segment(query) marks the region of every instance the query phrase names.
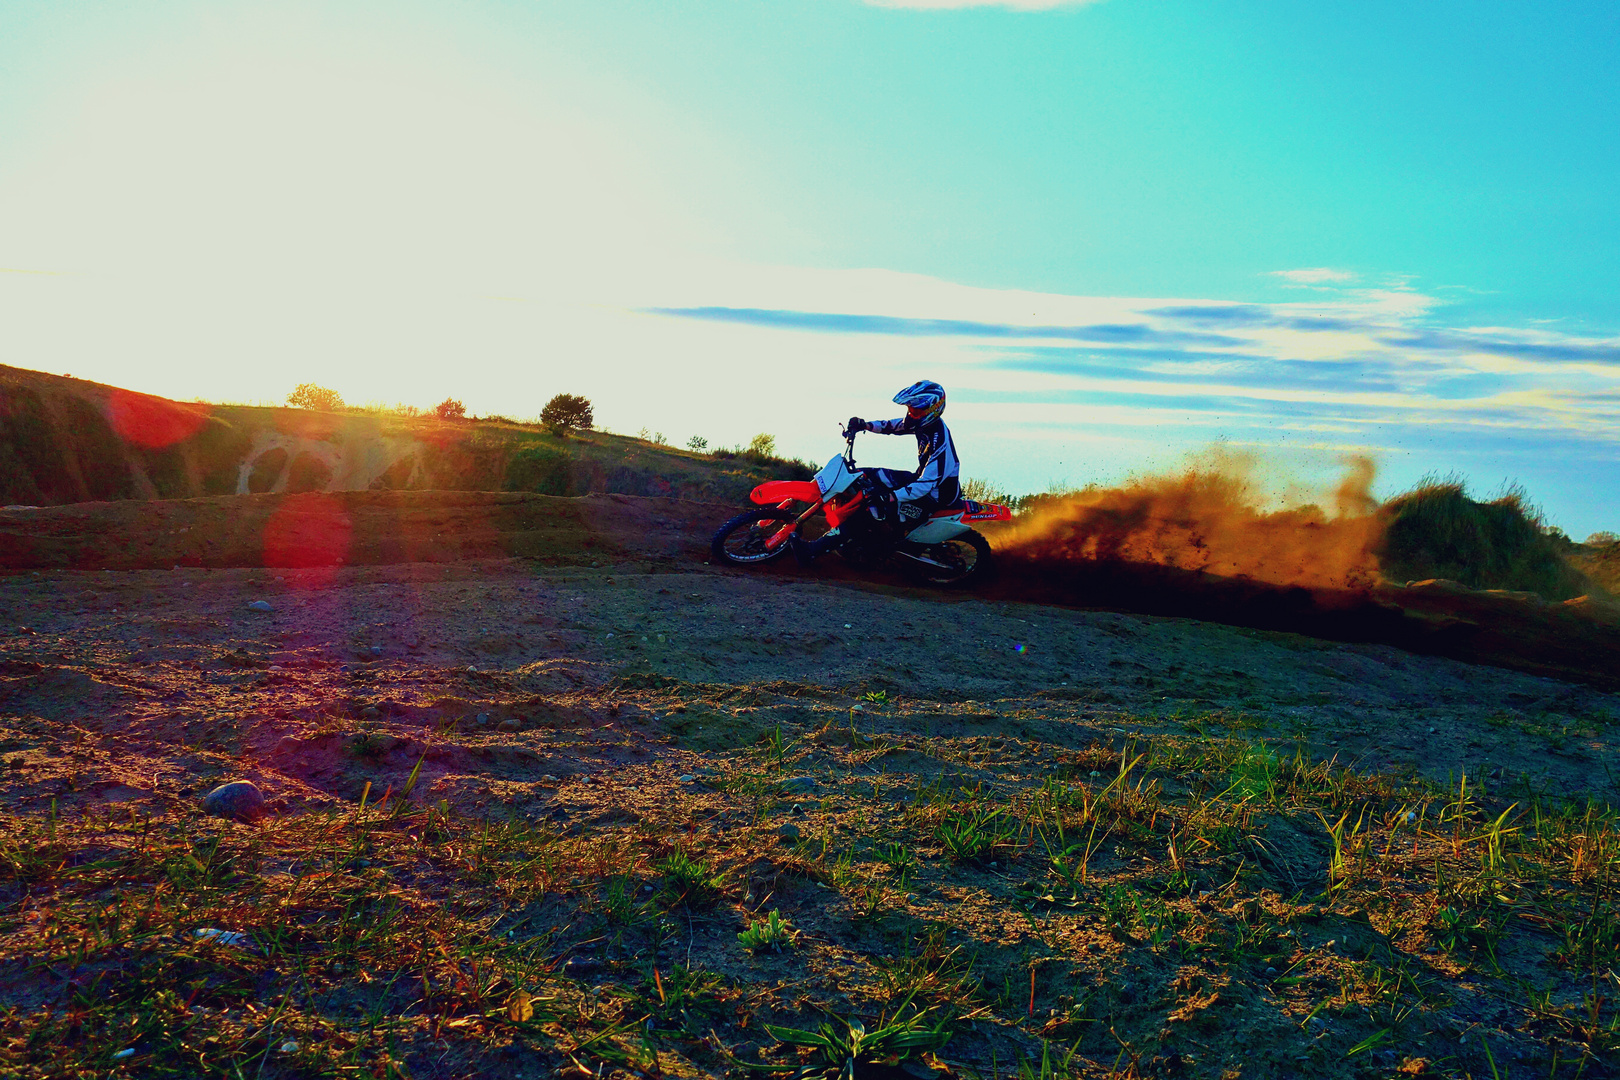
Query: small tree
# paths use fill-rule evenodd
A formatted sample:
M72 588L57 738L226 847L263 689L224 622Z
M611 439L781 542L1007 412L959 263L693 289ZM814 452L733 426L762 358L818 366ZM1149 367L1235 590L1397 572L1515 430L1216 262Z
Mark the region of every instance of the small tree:
M344 408L344 401L336 391L313 383L301 383L296 386L293 392L288 395L287 402L290 406L321 411L335 411Z
M588 399L578 395L560 393L554 396L546 405L539 416L541 421L555 436L566 437L572 429L589 430L594 426L594 416L592 404Z
M461 420L465 418L466 412L463 402L448 397L443 401L434 407L433 412L441 420Z
M694 452L700 453L707 450L708 442L706 438L698 435L693 435L686 443L687 448Z
M776 456L776 441L774 435L766 433L759 433L752 438L745 452L751 456L758 458L770 458Z

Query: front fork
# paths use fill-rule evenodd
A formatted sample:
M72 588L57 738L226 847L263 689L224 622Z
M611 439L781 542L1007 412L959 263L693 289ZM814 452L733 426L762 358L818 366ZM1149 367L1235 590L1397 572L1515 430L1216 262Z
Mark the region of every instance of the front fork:
M774 551L787 541L801 525L824 505L824 500L819 500L812 504L792 522L784 526L767 538L765 545L768 550ZM777 508L783 510L790 509L794 500L788 499L778 504Z

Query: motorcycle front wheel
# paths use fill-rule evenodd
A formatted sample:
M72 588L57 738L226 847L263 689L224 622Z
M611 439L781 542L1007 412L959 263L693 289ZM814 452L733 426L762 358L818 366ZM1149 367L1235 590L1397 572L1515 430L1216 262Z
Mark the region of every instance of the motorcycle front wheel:
M993 558L988 540L972 530L942 542L919 547L912 551L902 551L903 561L920 580L929 584L943 586L961 586L986 579L992 574Z
M754 565L770 561L788 553L792 541L782 543L773 549L766 546L766 541L783 527L794 520L794 516L774 506L748 511L725 522L711 540L711 554L716 561L736 565Z

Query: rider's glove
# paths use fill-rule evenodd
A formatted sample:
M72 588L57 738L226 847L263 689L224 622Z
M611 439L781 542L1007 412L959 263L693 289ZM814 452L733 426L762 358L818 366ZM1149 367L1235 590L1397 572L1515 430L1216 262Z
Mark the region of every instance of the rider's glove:
M853 433L868 430L868 423L863 419L852 416L848 421L846 427L846 432Z

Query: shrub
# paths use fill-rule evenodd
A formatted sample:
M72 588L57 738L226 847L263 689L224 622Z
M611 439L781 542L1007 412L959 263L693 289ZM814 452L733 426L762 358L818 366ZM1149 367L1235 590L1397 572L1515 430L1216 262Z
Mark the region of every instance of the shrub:
M559 393L546 404L540 415L540 420L555 436L566 437L571 430L590 430L594 425L594 415L591 402L583 396Z
M687 448L694 452L702 452L706 450L708 446L707 439L701 436L693 435L686 443Z
M300 383L287 398L287 403L294 407L330 412L344 408L344 401L336 391L313 383Z
M1589 534L1584 543L1589 546L1606 546L1620 543L1620 536L1610 531L1600 531Z
M436 417L441 420L463 420L466 414L465 406L458 400L447 397L444 401L435 406L433 410Z
M1562 555L1540 516L1520 489L1511 489L1492 501L1481 503L1468 497L1464 486L1457 478L1425 478L1416 488L1387 502L1380 511L1386 522L1378 553L1382 573L1392 580L1447 578L1471 587L1533 591L1552 601L1568 599L1588 591L1585 579Z
M754 436L745 451L749 456L761 459L776 457L776 441L775 436L767 433L759 433Z

